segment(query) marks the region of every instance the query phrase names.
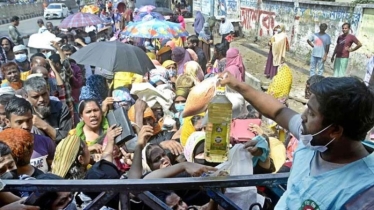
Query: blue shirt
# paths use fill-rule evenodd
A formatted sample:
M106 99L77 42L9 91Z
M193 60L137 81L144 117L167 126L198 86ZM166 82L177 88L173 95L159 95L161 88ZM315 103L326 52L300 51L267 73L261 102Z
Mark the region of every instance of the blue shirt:
M312 52L312 56L320 58L324 57L326 46L331 44L331 39L329 35L327 34L323 34L315 33L309 37L309 41L311 41L312 42L314 46Z
M319 153L305 147L301 141L294 154L294 159L290 176L288 180L287 189L275 207L276 210L283 210L287 209L291 210L308 209L318 209L322 210L333 209L343 209L344 204L350 200L350 199L374 185L374 154L371 154L366 157L338 168L327 171L314 176L310 176L312 162ZM301 124L302 120L300 115L295 115L289 123L290 132L298 138L301 133Z

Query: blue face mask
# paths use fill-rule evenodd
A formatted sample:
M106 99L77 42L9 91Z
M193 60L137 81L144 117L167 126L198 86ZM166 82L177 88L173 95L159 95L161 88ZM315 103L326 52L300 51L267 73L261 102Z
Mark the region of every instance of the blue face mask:
M177 111L178 112L182 112L183 111L185 107L185 103L177 103L179 104L175 104L175 108Z

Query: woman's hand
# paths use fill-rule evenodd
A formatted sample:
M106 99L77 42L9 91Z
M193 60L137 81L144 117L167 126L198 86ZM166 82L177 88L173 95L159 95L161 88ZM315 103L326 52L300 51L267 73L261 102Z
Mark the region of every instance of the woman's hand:
M263 152L263 150L257 147L256 148L256 144L259 142L256 140L252 140L252 139L248 141L244 144L244 148L249 152L253 155L251 156L261 156Z
M143 125L138 135L138 145L140 145L144 148L151 136L153 136L153 127L148 125Z
M115 100L111 97L107 97L103 102L102 105L101 109L102 108L103 113L106 113L109 109L109 105L113 105L114 101Z
M94 145L88 147L88 149L90 152L91 153L97 153L101 154L102 152L102 145L98 144L94 144Z
M248 125L250 126L247 128L257 136L258 135L263 135L264 133L264 132L260 126L256 124L252 124L252 123Z
M167 140L162 142L161 141L160 145L164 150L166 149L170 150L173 155L179 155L183 153L184 149L182 145L178 142L174 140Z
M185 171L193 177L199 177L204 173L213 172L211 171L216 171L217 169L213 167L209 166L207 166L195 163L186 162L184 163L180 163L183 164Z
M112 125L108 130L106 136L108 140L108 144L110 142L114 142L114 140L117 136L121 135L122 131L122 127L117 126L119 127L116 126L118 125Z
M120 150L122 154L122 158L120 158L124 161L122 162L124 163L131 166L132 164L133 156L134 158L134 153L127 153L121 146Z

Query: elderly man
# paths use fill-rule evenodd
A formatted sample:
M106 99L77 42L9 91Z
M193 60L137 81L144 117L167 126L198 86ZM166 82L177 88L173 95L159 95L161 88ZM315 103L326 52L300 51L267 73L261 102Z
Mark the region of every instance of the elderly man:
M27 99L33 107L33 125L43 132L53 140L55 140L58 142L67 136L69 131L72 129L72 118L69 109L66 104L58 101L50 100L47 84L46 80L42 77L34 77L29 79L24 82L24 88L27 95Z
M28 59L28 53L27 48L23 45L18 45L13 47L13 51L15 55L15 60L21 72L24 72L29 70L30 68L30 63Z

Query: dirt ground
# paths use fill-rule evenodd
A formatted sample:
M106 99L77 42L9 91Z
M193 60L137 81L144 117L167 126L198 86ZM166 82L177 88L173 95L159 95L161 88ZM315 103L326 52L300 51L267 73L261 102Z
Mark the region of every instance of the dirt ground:
M265 67L269 48L266 41L259 41L255 42L254 38L248 37L242 38L236 38L234 42L229 46L238 48L244 60L247 71L260 80L263 86L267 86L271 81L265 77L264 72ZM305 93L305 85L309 75L309 65L305 61L301 61L297 59L294 59L295 56L289 53L288 53L286 57L286 61L290 66L293 71L293 82L289 100L288 101L289 107L300 113L304 111L306 101L304 97ZM194 19L185 19L187 24L187 30L191 33L189 34L194 34L192 24ZM325 76L330 76L332 71L330 64L325 64ZM221 38L217 35L215 35L215 43L219 43ZM256 51L249 48L248 45L252 48L256 48Z

